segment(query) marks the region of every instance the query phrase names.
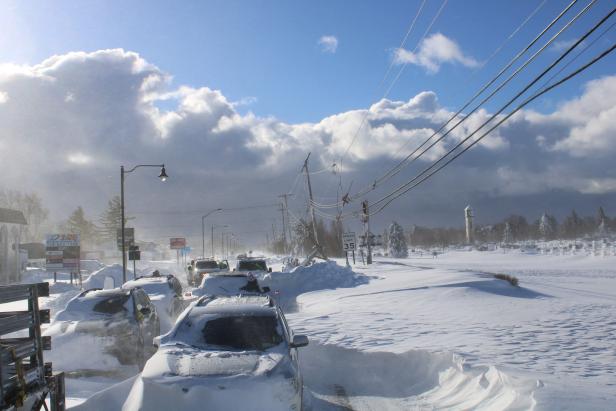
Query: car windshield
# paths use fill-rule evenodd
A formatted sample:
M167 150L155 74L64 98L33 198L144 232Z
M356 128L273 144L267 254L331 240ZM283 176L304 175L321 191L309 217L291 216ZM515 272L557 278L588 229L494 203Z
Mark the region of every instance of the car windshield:
M107 314L116 314L126 312L128 312L126 305L129 299L130 295L117 295L119 296L114 296L97 299L92 308L92 310L98 313Z
M269 316L231 316L218 318L208 321L202 331L204 343L208 346L214 346L240 350L265 350L280 344L283 340L278 323L277 318L273 315Z
M267 267L265 261L261 260L246 260L244 261L240 261L239 264L239 270L248 271L267 271Z
M197 261L196 264L196 268L199 269L217 269L218 267L218 263L217 265L216 261Z

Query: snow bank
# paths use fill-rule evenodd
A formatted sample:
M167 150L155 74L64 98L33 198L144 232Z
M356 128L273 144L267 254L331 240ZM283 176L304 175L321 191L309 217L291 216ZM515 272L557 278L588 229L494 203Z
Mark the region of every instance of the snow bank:
M105 288L105 279L109 277L113 280L114 288L122 286L123 280L123 272L121 264L112 264L114 265L109 265L99 270L92 273L83 283L84 289L101 288ZM127 269L126 272L127 279L133 279L133 272Z
M534 405L533 393L538 384L536 380L518 378L504 373L494 367L479 366L475 367L465 367L460 357L450 353L434 353L423 350L411 350L403 353L383 352L370 352L334 346L312 343L302 351L300 357L305 386L309 391L307 409L317 410L338 408L359 410L380 409L446 409L457 410L532 409Z
M319 262L307 267L302 266L294 268L291 272L277 272L267 273L259 277L260 286L269 286L271 291L276 293L275 297L280 305L284 308L292 310L295 306L295 299L298 295L309 292L328 289L347 288L355 287L369 282L369 277L356 273L349 268L338 265L335 261L331 261Z

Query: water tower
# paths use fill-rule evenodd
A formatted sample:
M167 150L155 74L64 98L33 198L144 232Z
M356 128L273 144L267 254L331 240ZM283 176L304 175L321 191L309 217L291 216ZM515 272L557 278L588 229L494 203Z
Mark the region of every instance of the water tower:
M474 232L473 221L474 215L473 210L469 204L464 210L465 219L466 235L466 240L468 244L473 244L474 242Z

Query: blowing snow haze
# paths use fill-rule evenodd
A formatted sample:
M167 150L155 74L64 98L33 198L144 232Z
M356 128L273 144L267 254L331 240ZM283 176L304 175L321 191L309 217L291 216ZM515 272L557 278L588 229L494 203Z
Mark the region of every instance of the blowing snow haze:
M127 177L127 213L140 233L153 239L177 235L200 236L200 217L207 209L277 203L277 196L290 190L307 154L311 153L315 202L333 204L350 188L351 193L370 184L437 130L480 86L497 73L564 4L549 4L536 11L526 25L519 25L538 6L529 1L509 5L477 5L472 12L459 2L440 10L437 4L428 4L423 12L439 18L433 26L421 19L401 49L398 42L420 4L409 3L355 6L337 4L322 18L315 17L326 4L291 6L269 2L263 11L252 4L214 2L140 8L135 4L110 3L39 5L27 2L5 2L2 22L7 31L0 54L0 156L3 166L3 187L40 194L54 221L61 221L79 204L90 218L96 218L119 191L119 166L164 162L171 177L163 186L146 170ZM614 168L616 85L613 55L565 86L524 108L433 179L392 203L387 212L373 217L376 228L397 219L402 225L462 226L462 208L472 203L482 224L516 213L535 219L546 210L561 217L573 208L588 215L602 205L609 214L616 199L616 172ZM533 76L524 72L420 159L365 197L370 200L379 199L435 160L480 125ZM599 2L530 66L535 71L552 61L592 23L609 10L609 2ZM222 224L232 219L241 220L247 237L261 238L280 215L274 206L236 215L213 215L211 221ZM608 32L571 65L572 69L613 42L613 32ZM297 196L290 198L290 210L304 217L306 206L303 177L296 185ZM461 26L474 14L497 16L470 31ZM294 22L308 17L314 20L314 27L293 27ZM501 43L519 26L520 32L506 43ZM359 200L344 209L359 212ZM387 71L387 79L379 89L379 78ZM373 19L369 35L362 27ZM381 99L390 84L391 92Z

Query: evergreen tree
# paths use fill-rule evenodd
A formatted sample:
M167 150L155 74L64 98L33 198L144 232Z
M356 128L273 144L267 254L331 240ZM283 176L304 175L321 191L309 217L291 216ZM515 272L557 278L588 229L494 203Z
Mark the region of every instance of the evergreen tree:
M408 250L407 246L406 241L402 227L396 222L392 222L389 228L389 243L388 252L389 256L399 258L403 258L408 256Z
M86 219L84 211L82 207L78 206L69 217L62 225L62 232L79 234L81 240L82 246L91 246L97 243L98 237L98 229L94 223Z
M540 219L538 228L539 234L542 238L546 240L550 240L554 238L557 232L557 222L555 217L548 215L547 212L542 215Z
M505 225L503 233L503 243L506 244L511 244L513 237L511 226L509 222L506 222Z
M596 224L597 228L596 229L596 233L601 236L605 236L609 233L610 221L608 217L606 215L602 207L599 207L599 209L597 215Z
M107 240L114 241L116 240L117 233L121 228L121 202L119 196L114 196L108 203L107 209L101 214L99 221L101 228L100 232L102 237ZM125 225L127 220L125 216Z
M571 214L565 218L562 227L563 235L568 238L576 238L580 236L582 232L583 225L582 221L579 217L575 210L572 210Z

